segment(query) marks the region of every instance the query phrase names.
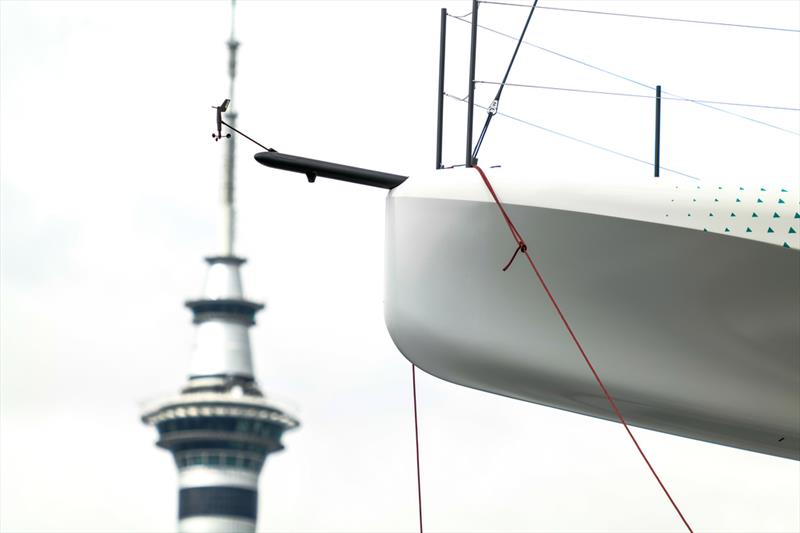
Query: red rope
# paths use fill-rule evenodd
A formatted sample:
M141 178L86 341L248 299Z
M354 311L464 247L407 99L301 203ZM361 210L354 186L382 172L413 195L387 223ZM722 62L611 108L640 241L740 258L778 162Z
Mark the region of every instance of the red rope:
M664 485L634 436L612 397L599 376L556 301L535 263L528 252L527 247L521 235L514 225L484 172L481 168L476 165L473 167L478 171L499 209L518 245L517 251L503 270L508 269L519 251L524 254L569 334L592 373L599 386L617 417L623 425L628 434L653 475L688 530L693 533L693 530Z
M416 458L417 478L418 500L419 522L419 529L420 533L423 533L422 512L421 491L420 472L419 449L418 424L417 415L416 387L415 372L415 366L412 362L412 382L413 394L414 416L414 422L416 445Z

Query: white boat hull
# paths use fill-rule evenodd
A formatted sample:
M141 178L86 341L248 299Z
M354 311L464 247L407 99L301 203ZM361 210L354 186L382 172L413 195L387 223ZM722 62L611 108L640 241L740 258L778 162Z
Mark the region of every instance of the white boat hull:
M613 183L596 194L576 183L524 185L491 171L489 175L567 319L628 422L635 426L788 458L800 460L800 255L795 244L797 220L792 217L798 203L788 192L765 240L726 235L721 228L705 231L675 222L675 197L689 201L659 182L656 190L635 190L621 198ZM605 419L616 418L524 257L519 256L507 272L500 271L517 246L475 170L468 169L408 180L391 192L387 200L385 322L394 342L406 358L430 374L469 387ZM699 193L688 209L719 209L720 215L735 208L751 214L732 198ZM774 236L779 217L788 236ZM570 210L558 202L579 204Z

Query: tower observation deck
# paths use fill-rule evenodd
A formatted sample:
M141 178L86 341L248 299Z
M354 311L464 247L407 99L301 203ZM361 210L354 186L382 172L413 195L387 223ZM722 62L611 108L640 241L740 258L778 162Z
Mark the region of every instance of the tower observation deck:
M226 140L221 211L221 253L206 258L208 269L202 298L186 301L196 327L196 338L191 360L188 381L176 395L153 402L144 408L141 418L144 423L155 426L158 432L157 446L172 452L179 475L178 523L180 532L254 532L256 523L259 475L267 456L283 449L281 439L284 432L300 425L296 419L265 397L255 380L248 329L255 324L255 315L265 306L245 298L239 269L246 260L233 254L234 230L234 137ZM233 38L233 23L228 43L230 88L232 98L238 42ZM236 114L230 106L225 121L235 126Z

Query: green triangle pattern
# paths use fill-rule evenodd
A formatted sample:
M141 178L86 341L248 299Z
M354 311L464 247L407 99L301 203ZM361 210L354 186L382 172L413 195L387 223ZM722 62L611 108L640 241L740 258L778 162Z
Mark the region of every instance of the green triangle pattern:
M742 191L745 189L743 187L739 187L739 190Z
M726 232L730 232L730 229L726 227L724 231Z
M783 199L779 199L778 204L785 204L785 203Z
M764 192L766 191L766 189L762 187L762 188L759 189Z
M742 201L738 198L736 198L736 202L738 203Z
M732 212L730 216L731 217L736 217L735 213Z
M713 213L709 213L709 217L713 217L715 215Z
M750 227L749 227L747 227L746 232L747 233L753 232L752 231Z
M769 226L767 233L774 233L774 230L770 227Z
M794 218L796 219L800 219L800 213L795 213L795 214Z
M755 212L753 213L751 218L757 218L758 216Z
M773 215L773 218L780 218L779 214L776 211Z
M788 248L789 248L789 247L788 243L784 242L783 247Z
M790 227L788 233L791 234L793 234L797 232L793 229L795 228Z
M714 201L717 202L719 201L718 198L715 198Z
M757 203L763 203L763 200L759 198L757 199Z

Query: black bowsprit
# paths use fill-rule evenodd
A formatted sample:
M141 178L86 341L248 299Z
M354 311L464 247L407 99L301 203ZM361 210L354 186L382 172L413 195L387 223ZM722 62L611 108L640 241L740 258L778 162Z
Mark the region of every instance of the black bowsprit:
M392 189L403 183L408 177L389 173L306 158L275 152L259 152L254 157L258 162L268 167L300 173L306 175L309 181L313 183L318 176L385 189Z

